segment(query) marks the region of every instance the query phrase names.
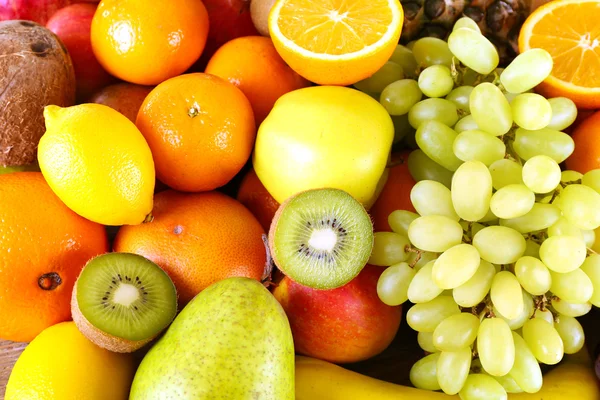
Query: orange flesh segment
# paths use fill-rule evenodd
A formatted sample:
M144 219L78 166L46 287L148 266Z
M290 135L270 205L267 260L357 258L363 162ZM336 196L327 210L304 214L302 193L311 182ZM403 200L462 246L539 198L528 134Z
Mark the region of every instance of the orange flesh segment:
M293 0L287 2L280 11L277 23L282 34L297 45L313 53L335 55L341 55L356 52L379 41L388 30L393 19L388 0Z
M581 87L600 88L600 3L596 2L577 3L571 3L552 9L540 20L534 26L528 42L530 48L544 48L552 55L554 62L552 75L558 79Z

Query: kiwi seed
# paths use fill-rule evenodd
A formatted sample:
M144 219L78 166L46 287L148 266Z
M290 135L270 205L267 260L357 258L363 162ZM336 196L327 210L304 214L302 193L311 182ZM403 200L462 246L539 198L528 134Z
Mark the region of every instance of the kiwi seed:
M326 188L310 190L299 193L285 201L278 210L272 223L269 234L269 245L272 257L278 268L293 280L301 284L318 289L331 289L342 286L358 275L369 259L373 246L373 226L370 218L363 206L349 194L343 190Z
M150 341L169 325L174 318L177 311L177 294L173 282L163 270L151 261L139 255L128 253L107 253L91 259L85 266L75 284L72 296L71 306L74 321L83 334L90 340L98 345L111 351L124 353L135 351Z

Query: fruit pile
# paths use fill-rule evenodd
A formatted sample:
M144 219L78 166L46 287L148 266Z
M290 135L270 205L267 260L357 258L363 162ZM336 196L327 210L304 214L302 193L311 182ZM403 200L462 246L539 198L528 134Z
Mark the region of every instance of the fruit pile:
M599 400L600 392L588 351L593 345L579 320L600 306L600 158L596 138L600 133L600 112L582 121L583 110L600 110L596 32L587 28L600 17L599 0L514 3L515 18L492 24L499 11L488 5L481 20L475 3L455 5L456 16L436 3L389 0L315 2L308 0L204 0L173 0L152 5L143 0L41 1L10 8L0 4L0 67L8 78L1 82L0 185L0 340L29 343L10 372L5 399L207 399L438 399L485 400L549 398ZM401 323L416 334L418 360L403 372L413 387L383 382L336 366L376 359L395 341L406 341Z

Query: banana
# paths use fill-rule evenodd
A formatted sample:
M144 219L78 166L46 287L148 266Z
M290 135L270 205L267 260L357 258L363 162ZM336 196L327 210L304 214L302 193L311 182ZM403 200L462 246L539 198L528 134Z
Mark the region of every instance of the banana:
M382 381L353 372L331 363L303 356L296 356L296 400L460 400L458 396L450 396L443 393L423 390ZM532 394L525 393L508 395L508 400L600 400L600 390L593 369L586 363L568 361L559 365L544 376L544 383L542 388L538 393Z

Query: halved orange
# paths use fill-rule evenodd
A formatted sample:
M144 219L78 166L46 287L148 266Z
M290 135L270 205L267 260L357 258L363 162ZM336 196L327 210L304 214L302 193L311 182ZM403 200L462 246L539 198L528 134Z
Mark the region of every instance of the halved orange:
M277 0L271 10L269 18L269 30L277 51L288 65L299 74L310 81L323 85L349 85L372 75L388 61L397 45L403 25L403 10L399 0Z
M523 25L519 37L519 47L520 53L532 48L543 48L551 54L554 62L554 66L551 75L536 89L547 97L565 96L573 100L580 109L596 109L600 107L600 0L556 0L545 4L536 9L526 20Z

